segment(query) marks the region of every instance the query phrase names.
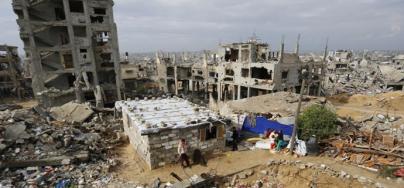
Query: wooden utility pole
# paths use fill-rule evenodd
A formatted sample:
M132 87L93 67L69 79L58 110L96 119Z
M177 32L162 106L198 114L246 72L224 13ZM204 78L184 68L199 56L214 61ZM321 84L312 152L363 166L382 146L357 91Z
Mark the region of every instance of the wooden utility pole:
M296 137L298 125L298 118L300 113L302 98L303 98L304 88L306 84L306 78L303 78L302 81L300 93L298 104L295 116L295 123L293 129L292 135L290 141L290 147L289 154L291 155L293 154L293 150L296 142Z

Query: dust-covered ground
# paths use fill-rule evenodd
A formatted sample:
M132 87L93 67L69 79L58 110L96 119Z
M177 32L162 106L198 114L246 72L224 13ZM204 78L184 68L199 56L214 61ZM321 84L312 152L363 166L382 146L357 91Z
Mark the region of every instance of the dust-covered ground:
M338 174L342 172L350 175L350 177L343 179L325 174L318 170L310 168L306 165L307 168L301 170L298 166L284 165L278 165L278 171L276 181L284 187L310 187L311 178L317 176L318 187L363 187L365 184L358 182L359 178L365 179L374 183L366 185L369 187L376 187L376 183L385 187L400 187L401 182L394 180L388 180L377 175L379 174L327 157L296 157L281 153L272 154L267 150L248 150L232 152L228 151L222 153L209 156L207 166L195 165L190 168L183 169L179 164L172 164L165 167L153 170L149 170L141 160L137 156L130 144L117 148L117 154L118 158L121 162L121 166L114 171L114 176L125 181L130 181L138 185L142 185L149 184L153 181L158 178L163 182L176 182L177 180L170 175L171 171L175 173L183 179L186 179L196 174L207 173L223 176L233 177L235 173L242 172L248 169L254 169L254 175L247 178L237 180L240 186L232 186L228 183L222 186L239 187L252 187L255 182L260 178L259 175L263 169L267 169L269 174L274 167L267 165L268 161L277 160L294 161L298 161L303 164L308 163L318 167L325 166L329 169L333 169Z

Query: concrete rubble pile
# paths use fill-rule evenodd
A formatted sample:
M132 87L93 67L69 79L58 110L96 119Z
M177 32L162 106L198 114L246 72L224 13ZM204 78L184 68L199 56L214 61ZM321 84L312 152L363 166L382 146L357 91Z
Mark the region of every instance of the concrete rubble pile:
M80 123L67 123L59 121L52 121L39 115L32 109L21 109L13 110L7 109L0 112L0 187L40 187L76 185L86 187L90 185L101 186L111 182L115 181L109 171L120 163L115 159L109 150L123 142L124 138L120 136L122 132L122 127L119 121L115 121L113 117L104 113L98 113L93 115L88 122Z
M404 162L404 146L403 142L404 130L404 125L402 125L398 128L390 128L389 125L394 121L394 117L389 119L382 115L378 114L365 121L371 122L370 124L364 125L360 123L342 120L343 124L341 134L326 141L331 146L326 149L325 154L338 160L347 162L372 171L377 172L389 177L403 177L403 174L399 175L393 173L403 168Z
M361 94L374 94L383 93L387 92L392 91L392 88L385 87L385 83L384 83L381 75L377 74L376 69L370 68L365 69L358 69L352 70L344 74L336 76L329 77L328 84L326 88L329 94L335 95L340 93Z

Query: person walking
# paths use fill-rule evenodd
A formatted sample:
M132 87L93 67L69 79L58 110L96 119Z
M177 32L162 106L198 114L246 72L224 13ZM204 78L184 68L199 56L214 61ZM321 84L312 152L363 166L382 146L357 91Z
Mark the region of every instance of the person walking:
M178 146L178 153L180 156L180 158L179 159L181 164L183 168L188 167L190 167L190 164L188 155L186 154L188 149L188 145L185 140L186 139L181 139ZM185 161L185 165L184 163Z
M234 128L233 126L232 131L232 151L237 151L238 149L238 144L237 146L238 142L239 135L235 126Z

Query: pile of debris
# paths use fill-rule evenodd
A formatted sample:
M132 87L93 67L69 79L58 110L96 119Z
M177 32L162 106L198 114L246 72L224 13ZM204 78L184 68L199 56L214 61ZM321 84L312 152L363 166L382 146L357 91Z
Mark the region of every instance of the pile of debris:
M326 141L322 141L332 145L326 150L325 154L336 159L354 164L366 169L376 172L384 173L383 171L387 168L399 170L404 167L404 144L401 137L404 135L404 124L397 130L396 130L394 135L391 135L391 129L385 128L383 124L376 124L370 128L359 124L350 122L349 120L345 121L341 120L345 123L343 124L341 134ZM394 177L392 173L383 175ZM401 135L399 141L395 135ZM374 117L377 119L382 118L380 115Z
M82 187L87 187L92 185L101 186L109 183L114 180L109 171L120 163L115 160L111 149L122 143L124 139L122 127L121 123L106 113L92 113L87 122L82 123L78 122L72 123L66 123L70 120L62 121L51 121L52 118L39 115L34 109L16 109L18 110L3 109L0 113L0 187L15 187L56 186L79 185Z

